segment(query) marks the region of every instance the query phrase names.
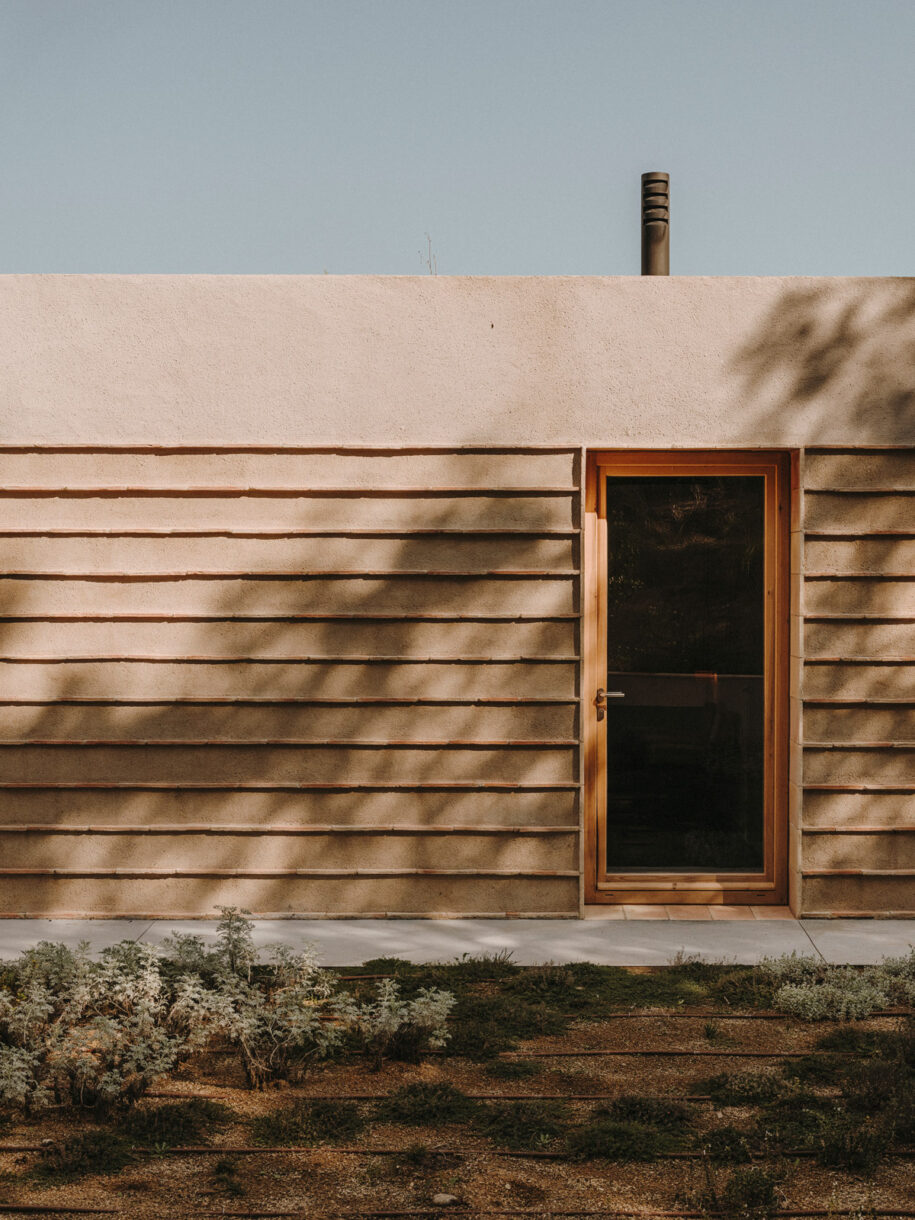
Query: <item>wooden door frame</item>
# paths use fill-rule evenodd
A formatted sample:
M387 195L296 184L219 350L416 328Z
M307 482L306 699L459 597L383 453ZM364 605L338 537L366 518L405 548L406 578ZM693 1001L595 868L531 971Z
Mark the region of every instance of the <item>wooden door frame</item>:
M791 453L784 451L756 450L594 450L587 453L583 545L583 685L581 702L584 755L584 904L617 905L623 903L784 905L788 894L788 814ZM599 507L603 472L610 469L621 475L709 474L755 474L765 476L765 586L766 590L764 683L765 699L765 785L764 789L765 867L761 873L617 874L599 877L598 862L606 804L606 738L599 730L593 701L596 692L606 681L606 622L607 526Z

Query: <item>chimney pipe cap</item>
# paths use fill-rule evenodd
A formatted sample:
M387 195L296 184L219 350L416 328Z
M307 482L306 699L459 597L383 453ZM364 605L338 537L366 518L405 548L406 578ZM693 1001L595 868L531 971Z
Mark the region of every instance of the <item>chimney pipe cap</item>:
M658 171L649 171L641 175L642 245L642 275L669 275L669 174Z

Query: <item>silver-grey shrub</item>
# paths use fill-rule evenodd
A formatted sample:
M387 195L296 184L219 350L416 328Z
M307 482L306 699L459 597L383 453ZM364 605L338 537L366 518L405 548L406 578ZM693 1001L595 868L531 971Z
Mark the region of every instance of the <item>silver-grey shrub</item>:
M387 979L376 984L376 999L358 1004L349 999L339 1007L342 1027L356 1036L363 1051L378 1069L396 1046L408 1045L412 1053L419 1053L424 1049L441 1049L448 1041L447 1020L456 1000L452 993L437 989L423 988L410 1001L401 997L399 986L394 980Z
M830 964L814 957L794 954L762 960L757 968L775 984L773 1005L778 1010L807 1021L864 1019L875 1012L893 1005L912 1006L915 1002L915 949L905 957L884 959L879 965L860 967Z
M7 965L0 979L0 1108L34 1111L54 1104L105 1107L137 1100L155 1080L216 1038L228 1043L239 1052L251 1085L258 1088L273 1078L299 1079L311 1060L357 1044L376 1059L400 1032L425 1048L441 1046L447 1036L445 1022L454 998L445 992L424 992L411 1001L399 1000L396 987L383 985L375 1001L361 1004L340 989L336 976L320 968L314 950L274 946L268 965L259 967L249 913L223 907L214 948L196 936L181 935L166 940L161 954L150 946L126 941L104 950L96 962L84 943L75 950L45 941Z
M181 1051L181 1040L168 1032L164 1024L169 1002L156 951L149 946L126 942L105 949L99 962L92 961L85 943L75 950L45 942L23 954L14 967L15 988L0 992L0 1101L34 1110L50 1104L108 1105L122 1099L132 1100L144 1093L154 1079L173 1068Z

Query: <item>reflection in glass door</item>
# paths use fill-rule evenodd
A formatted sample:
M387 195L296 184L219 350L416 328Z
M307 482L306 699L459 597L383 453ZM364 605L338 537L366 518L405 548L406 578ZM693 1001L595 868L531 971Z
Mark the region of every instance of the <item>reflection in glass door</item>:
M702 462L680 454L638 460L598 461L592 496L600 526L597 647L599 687L593 696L595 768L592 777L597 814L595 883L625 901L627 888L670 889L656 900L671 901L678 891L757 889L746 901L763 901L765 877L774 895L776 867L776 754L776 664L782 639L776 608L785 602L778 584L780 516L776 475L785 467L750 455L725 455Z

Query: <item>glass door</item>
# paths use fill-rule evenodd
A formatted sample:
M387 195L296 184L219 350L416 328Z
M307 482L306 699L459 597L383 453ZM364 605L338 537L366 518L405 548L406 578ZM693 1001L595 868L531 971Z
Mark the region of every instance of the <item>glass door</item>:
M783 901L776 837L780 809L777 736L783 719L777 714L782 692L777 676L785 632L787 573L778 571L788 552L780 543L785 462L780 454L621 455L595 459L590 490L597 527L597 621L589 623L597 682L585 711L592 721L590 799L596 816L592 838L594 896L603 901Z

